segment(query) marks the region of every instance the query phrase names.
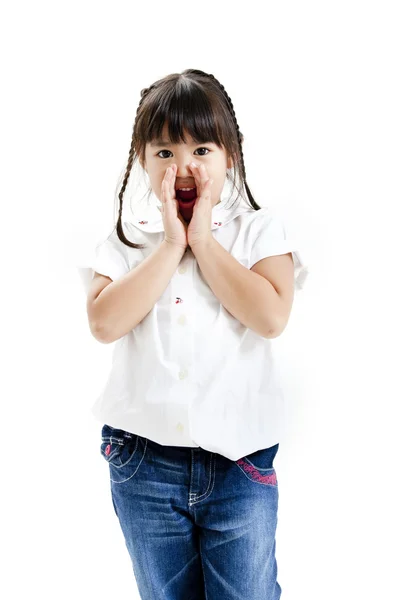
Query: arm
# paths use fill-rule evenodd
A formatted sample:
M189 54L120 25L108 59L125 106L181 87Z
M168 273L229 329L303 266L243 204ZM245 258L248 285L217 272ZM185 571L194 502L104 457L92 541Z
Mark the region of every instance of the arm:
M93 330L97 331L97 337L104 343L110 343L122 337L136 326L149 313L163 293L171 279L184 254L185 250L171 244L163 240L160 246L155 250L141 263L122 277L106 286L93 301L91 311L93 324Z
M212 237L209 241L197 244L192 249L204 277L215 295L230 314L237 319L245 326L251 329L263 337L272 338L277 336L281 301L277 292L271 283L260 275L246 268L218 243L216 239Z

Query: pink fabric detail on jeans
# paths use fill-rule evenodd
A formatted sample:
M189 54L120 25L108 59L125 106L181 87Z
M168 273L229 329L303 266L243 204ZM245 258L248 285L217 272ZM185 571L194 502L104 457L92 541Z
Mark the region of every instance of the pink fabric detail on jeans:
M240 459L235 462L239 465L250 475L253 480L266 484L277 485L276 473L272 473L267 475L263 475L253 466L243 459Z
M108 456L110 454L111 450L111 446L109 443L106 447L105 452L106 455Z

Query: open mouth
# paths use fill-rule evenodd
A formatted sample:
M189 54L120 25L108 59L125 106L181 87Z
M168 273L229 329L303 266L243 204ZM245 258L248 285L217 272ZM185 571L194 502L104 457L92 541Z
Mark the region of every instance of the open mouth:
M195 186L193 189L187 190L176 189L175 191L177 200L183 202L183 203L187 202L191 202L196 199L197 195L197 190Z

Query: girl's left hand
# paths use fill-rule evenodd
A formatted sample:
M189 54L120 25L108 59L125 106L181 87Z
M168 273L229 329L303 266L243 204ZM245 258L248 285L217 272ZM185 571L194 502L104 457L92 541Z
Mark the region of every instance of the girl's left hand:
M192 248L198 244L210 241L213 237L211 231L212 208L211 193L211 188L213 181L209 177L205 165L201 163L198 167L195 163L191 163L190 165L196 184L197 192L198 196L195 203L192 216L188 226L187 233L188 244Z

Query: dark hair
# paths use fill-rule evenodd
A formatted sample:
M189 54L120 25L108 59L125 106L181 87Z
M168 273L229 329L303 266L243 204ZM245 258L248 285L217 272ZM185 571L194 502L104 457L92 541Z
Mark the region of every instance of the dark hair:
M122 217L123 199L132 167L137 160L144 162L146 144L160 137L166 122L171 143L185 142L184 131L188 132L195 142L203 143L207 141L215 143L220 148L225 147L228 156L241 158L233 161L234 178L227 176L241 196L245 187L252 208L257 211L261 208L255 201L247 183L242 148L243 135L240 131L231 99L223 86L215 77L200 70L187 69L180 73L173 73L155 82L148 88L141 90L141 99L136 113L127 165L121 188L118 194L119 202L118 217L116 228L118 237L124 244L133 248L144 249L145 244L136 244L127 239L122 229ZM237 175L240 183L239 190L236 185Z

